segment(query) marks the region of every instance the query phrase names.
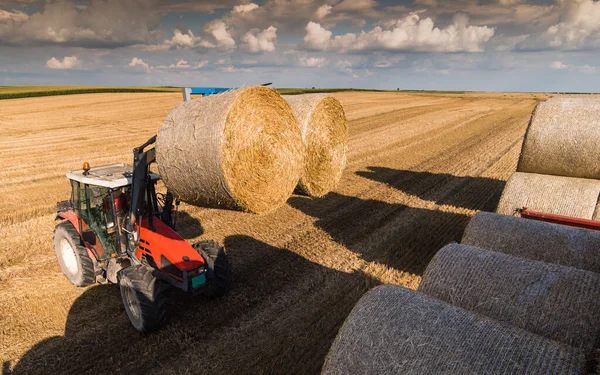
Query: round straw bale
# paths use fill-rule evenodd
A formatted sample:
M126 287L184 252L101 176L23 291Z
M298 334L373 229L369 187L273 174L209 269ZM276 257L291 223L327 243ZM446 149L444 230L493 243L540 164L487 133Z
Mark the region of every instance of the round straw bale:
M496 212L501 214L510 215L514 214L515 210L525 207L537 211L587 219L592 219L597 204L600 191L600 181L596 180L516 172L511 176L506 185L498 205Z
M256 213L270 212L284 204L292 193L298 181L303 164L303 146L296 120L289 105L275 90L260 86L253 86L182 103L167 115L157 135L157 160L159 171L167 187L175 196L191 204L211 207L236 208Z
M546 174L573 177L600 179L600 122L600 96L596 97L555 97L539 104L532 117L525 138L517 171L524 172Z
M454 305L518 327L543 336L590 352L596 345L600 336L600 274L565 266L526 259L466 245L450 244L441 249L432 260L425 271L419 291Z
M464 232L461 243L504 253L510 255L563 265L600 273L600 232L596 231L572 227L493 213L479 212L471 219Z
M298 121L306 151L304 169L298 185L300 191L310 196L317 197L323 196L334 189L340 181L346 162L348 135L345 113L340 102L332 96L320 94L306 94L302 95L285 96Z
M367 374L584 374L585 360L581 351L563 344L448 304L421 293L398 286L385 285L374 288L360 299L341 328L326 358L322 372L326 375Z

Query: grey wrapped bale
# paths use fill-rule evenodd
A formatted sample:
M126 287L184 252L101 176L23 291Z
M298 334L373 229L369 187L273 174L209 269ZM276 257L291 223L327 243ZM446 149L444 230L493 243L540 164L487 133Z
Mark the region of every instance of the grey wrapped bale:
M339 182L346 164L348 139L348 130L345 113L340 102L332 96L323 94L305 94L285 97L292 109L299 125L306 151L304 168L298 186L301 191L309 196L320 197L333 190Z
M328 354L322 372L326 375L367 374L584 374L584 359L581 351L563 344L467 311L418 292L397 286L380 286L371 290L359 300L340 330Z
M523 172L595 179L600 179L600 122L600 96L589 97L555 97L539 104L532 117L525 138L517 170Z
M516 172L511 176L506 185L498 205L496 212L501 214L510 215L514 214L515 210L526 207L532 210L561 215L587 219L593 219L600 192L600 181L596 180Z
M285 203L297 185L303 165L304 149L300 131L289 104L275 90L260 86L253 86L186 102L179 105L167 115L157 135L156 157L159 171L166 185L173 194L182 200L195 205L212 207L235 208L257 213L271 212Z
M570 227L512 216L483 212L479 212L471 219L464 232L461 243L500 252L511 255L550 263L554 263L600 273L600 232L591 230Z
M419 291L454 305L584 350L589 352L598 344L600 336L600 274L569 267L521 258L466 245L450 244L440 250L432 260L425 271Z

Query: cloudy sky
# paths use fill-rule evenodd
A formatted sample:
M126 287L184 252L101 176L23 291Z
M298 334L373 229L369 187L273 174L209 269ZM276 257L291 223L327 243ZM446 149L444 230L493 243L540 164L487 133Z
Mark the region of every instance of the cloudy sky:
M347 87L458 90L533 91L600 91L600 0L245 0L0 0L0 85L34 84L235 86L272 82L278 87Z

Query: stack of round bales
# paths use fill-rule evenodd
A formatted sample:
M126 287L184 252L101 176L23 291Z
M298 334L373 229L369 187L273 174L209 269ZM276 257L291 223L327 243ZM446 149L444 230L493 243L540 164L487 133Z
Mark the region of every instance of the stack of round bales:
M454 305L515 326L546 337L589 352L594 349L600 338L600 274L575 268L517 257L476 247L458 244L450 244L440 250L431 261L423 275L423 280L418 290L433 297Z
M534 210L588 219L598 219L600 210L596 209L600 192L600 134L600 97L590 96L586 97L555 97L539 104L532 116L525 137L516 173L510 178L498 207L497 213L512 214L515 208L527 207Z
M462 238L461 243L511 255L550 263L554 263L600 273L600 232L586 229L571 227L512 216L483 212L479 212L469 221Z
M299 190L303 193L315 197L321 197L334 189L340 181L346 162L347 153L348 133L345 114L342 106L338 100L331 96L322 94L306 94L302 95L285 96L297 119L306 151L304 168L298 186Z
M585 358L582 351L564 344L446 303L422 293L399 286L386 285L374 288L360 299L341 328L326 358L322 372L326 375L369 374L583 374L585 369Z
M185 102L173 109L166 117L157 135L156 157L159 171L168 189L178 198L193 205L239 209L256 213L266 213L274 210L284 204L293 192L298 182L304 163L304 150L301 133L289 104L275 90L260 86L253 86Z

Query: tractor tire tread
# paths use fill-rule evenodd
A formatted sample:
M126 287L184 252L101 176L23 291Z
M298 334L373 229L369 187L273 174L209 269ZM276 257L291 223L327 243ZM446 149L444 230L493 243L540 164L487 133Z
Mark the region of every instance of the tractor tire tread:
M129 287L133 289L139 302L140 314L140 321L136 323L132 322L135 328L141 332L148 333L157 329L164 325L167 319L167 315L165 303L166 298L165 293L166 289L162 282L157 279L153 276L153 272L149 267L142 265L135 265L127 268L119 272L118 276L120 288Z
M55 248L55 252L60 268L71 283L78 287L85 287L94 284L96 281L95 269L93 260L89 256L87 250L84 245L78 232L72 224L67 220L56 225L53 235L53 241ZM57 236L62 236L69 239L76 253L79 265L80 272L74 278L68 276L63 267L57 248Z

